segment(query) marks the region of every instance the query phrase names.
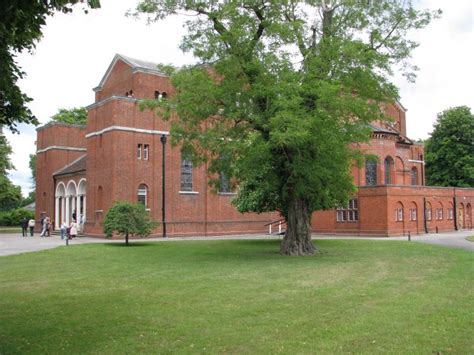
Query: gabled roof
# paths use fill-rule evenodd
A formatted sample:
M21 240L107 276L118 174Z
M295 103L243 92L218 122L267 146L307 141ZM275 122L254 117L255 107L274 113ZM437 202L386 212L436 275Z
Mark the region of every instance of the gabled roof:
M161 76L169 76L157 69L157 63L154 63L137 59L136 59L119 54L116 54L108 68L97 87L92 90L97 91L101 90L110 73L117 62L120 60L130 66L133 72L139 71Z
M86 171L86 167L87 155L83 155L77 159L76 160L57 171L53 173L53 176L58 176L63 175L72 174L84 171Z

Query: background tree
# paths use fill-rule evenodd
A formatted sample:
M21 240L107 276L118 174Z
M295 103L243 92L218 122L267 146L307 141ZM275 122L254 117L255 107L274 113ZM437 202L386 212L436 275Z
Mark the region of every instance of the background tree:
M120 235L125 237L125 244L129 245L129 236L135 236L146 237L150 235L154 227L156 227L157 223L151 220L149 214L144 205L139 203L133 204L126 202L116 202L113 207L109 209L105 218L103 226L103 230L107 237L112 237L114 233L118 233Z
M85 125L87 122L87 111L85 107L80 107L78 108L67 109L61 108L56 114L51 117L51 121L60 122L71 124Z
M438 118L430 138L425 142L426 177L428 185L443 186L468 187L474 187L474 116L471 112L470 108L466 106L461 106L448 109L438 114Z
M165 103L147 102L148 107L160 106L158 114L173 120L172 137L174 143L180 143L194 154L195 160L209 160L209 172L215 176L212 183L218 190L223 181L230 181L238 193L233 202L241 212L279 211L286 219L287 229L279 250L285 255L307 255L315 252L310 233L311 214L316 210L327 209L345 203L354 189L350 166L357 153L349 148L349 143L369 139L368 122L377 119L385 119L381 104L392 103L398 96L397 88L389 81L394 65L399 64L407 77L413 80L415 68L409 65L408 58L416 43L409 39L408 30L425 27L436 13L415 10L409 1L303 1L267 2L258 0L214 2L143 0L137 7L138 13L146 13L152 21L183 12L193 15L187 23L188 34L184 37L181 48L194 54L200 61L199 65L187 67L175 72L171 79L178 93Z
M9 180L8 175L8 170L12 170L15 169L12 163L11 164L10 156L12 152L12 149L7 140L5 136L0 132L0 211L10 210L19 206L22 200L21 189L20 187L15 185Z
M87 12L87 8L97 8L101 6L99 0L41 0L3 0L0 15L0 125L4 125L14 132L17 132L16 123L27 123L38 124L37 120L26 105L31 99L21 91L17 84L18 80L23 78L25 74L15 61L15 55L25 50L32 51L42 35L42 27L46 22L46 17L57 11L66 13L71 12L74 4L81 3L85 4L84 11Z

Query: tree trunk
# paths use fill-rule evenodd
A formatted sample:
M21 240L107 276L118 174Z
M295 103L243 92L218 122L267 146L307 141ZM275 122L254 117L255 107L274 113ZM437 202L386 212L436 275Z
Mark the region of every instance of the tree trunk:
M283 255L301 256L310 255L314 255L316 250L311 240L310 219L310 214L307 203L304 199L299 198L291 201L290 202L286 219L287 227L285 234L280 247L280 253Z
M126 245L129 245L129 236L127 232L125 236Z

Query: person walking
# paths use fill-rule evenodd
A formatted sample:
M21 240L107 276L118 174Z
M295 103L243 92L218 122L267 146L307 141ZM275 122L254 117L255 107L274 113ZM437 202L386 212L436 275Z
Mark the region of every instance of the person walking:
M70 233L70 239L75 238L77 236L77 232L78 226L74 219L70 225L70 230L69 235Z
M34 233L35 221L34 219L30 219L28 222L28 226L30 231L30 236L33 237Z
M47 218L48 218L46 215L45 217L41 219L41 230L40 237L45 237L47 230Z
M45 223L46 221L46 232L48 237L52 236L51 235L52 225L51 218L49 217L47 217Z
M21 222L22 231L22 235L23 237L27 237L28 235L28 219L25 217L24 217Z
M61 224L60 230L61 236L61 240L62 240L66 237L67 231L67 224L63 221Z

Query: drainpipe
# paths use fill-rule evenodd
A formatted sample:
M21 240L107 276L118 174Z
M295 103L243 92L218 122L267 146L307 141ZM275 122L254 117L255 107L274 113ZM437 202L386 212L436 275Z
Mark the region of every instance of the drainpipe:
M420 162L421 168L421 185L425 186L424 175L424 164L423 155L420 155L421 164Z
M453 213L454 227L455 231L458 231L457 220L457 201L455 195L453 198Z
M167 137L163 134L160 139L160 140L162 144L162 226L163 230L162 234L163 238L167 238L166 229L166 203L165 205L166 200L165 195L166 191L165 184L165 145L167 141Z
M425 232L427 235L428 231L427 221L426 210L426 199L424 196L423 201L423 210L424 226Z

